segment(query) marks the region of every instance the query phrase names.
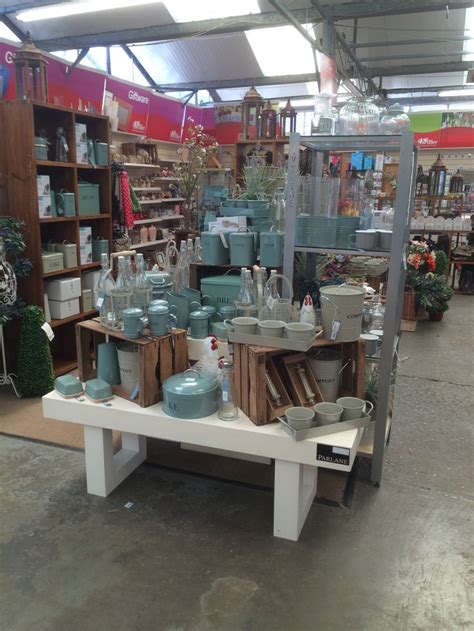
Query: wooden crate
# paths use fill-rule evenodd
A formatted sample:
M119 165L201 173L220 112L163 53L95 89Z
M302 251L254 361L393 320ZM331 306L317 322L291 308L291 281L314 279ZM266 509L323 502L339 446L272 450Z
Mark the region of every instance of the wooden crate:
M234 358L235 396L238 407L257 425L264 425L275 421L266 396L267 389L265 379L265 371L271 358L276 364L285 357L296 353L273 348L233 343ZM330 347L341 351L345 357L344 364L348 364L342 374L340 390L341 395L351 395L364 399L365 391L365 342L361 340L345 343L335 343L325 340L315 340L314 348ZM284 371L279 372L287 392L291 392L290 385L285 378ZM293 405L299 405L298 401L293 401Z
M79 378L83 382L96 377L96 366L95 361L97 345L107 341L107 335L110 341L128 341L138 345L139 363L139 393L135 402L142 407L147 407L156 403L162 399L161 383L173 374L184 371L188 366L186 331L177 329L168 335L160 337L147 336L132 340L127 339L122 332L105 328L96 320L89 320L76 324L76 339L79 373ZM130 397L120 386L113 386L114 393L125 398Z

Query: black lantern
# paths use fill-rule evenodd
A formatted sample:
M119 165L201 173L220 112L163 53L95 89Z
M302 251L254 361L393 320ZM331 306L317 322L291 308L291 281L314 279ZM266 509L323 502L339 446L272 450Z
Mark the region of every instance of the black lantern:
M451 193L462 193L464 188L464 182L463 177L460 172L459 168L456 173L451 177L449 191Z
M261 116L260 135L259 137L263 139L272 139L276 138L276 127L277 115L274 109L273 109L269 100L268 99L265 107L262 111Z
M18 99L32 99L44 102L48 101L47 67L48 62L46 58L38 48L33 44L28 33L28 38L17 51L13 54L13 61L15 68L15 74L16 94Z
M259 135L261 120L261 115L264 104L264 101L261 96L253 86L252 86L245 95L241 105L241 138L244 140L252 138L256 139ZM252 128L254 128L254 133L250 133Z
M296 118L297 114L295 108L291 104L289 98L285 106L285 107L280 110L280 137L284 137L296 131Z
M446 166L442 160L440 153L437 159L430 169L429 174L429 184L428 191L429 195L434 196L442 196L444 192L447 171Z

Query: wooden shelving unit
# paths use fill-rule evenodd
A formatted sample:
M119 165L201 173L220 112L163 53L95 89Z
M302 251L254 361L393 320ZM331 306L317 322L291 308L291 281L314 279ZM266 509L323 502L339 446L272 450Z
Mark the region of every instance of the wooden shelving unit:
M34 304L44 308L45 280L70 276L78 277L88 270L98 269L99 263L80 265L80 226L91 226L93 238L100 236L111 241L111 175L109 166L96 167L75 162L76 152L75 123L87 124L88 137L110 144L110 130L108 117L90 113L74 111L68 108L32 101L0 101L0 208L8 214L20 218L25 224L26 255L33 263L33 273L30 279L19 283L19 294L29 304ZM76 322L93 316L98 313L94 310L51 322L55 335L51 345L55 374L62 374L77 367L74 328ZM74 192L76 203L76 217L39 218L36 175L50 175L52 190ZM78 266L44 274L42 264L42 244L49 241L60 242L66 240L77 245ZM78 182L82 180L99 184L100 204L100 215L78 216ZM57 126L64 128L69 148L70 162L57 162L53 160ZM50 143L48 160L35 160L35 137L40 129L45 129Z
M258 145L262 146L262 152L264 153L268 151L272 151L272 162L273 166L277 166L280 162L284 165L285 161L285 149L288 145L288 139L277 138L269 140L265 139L247 140L236 141L235 150L234 176L237 181L241 181L244 165L245 167L248 152Z

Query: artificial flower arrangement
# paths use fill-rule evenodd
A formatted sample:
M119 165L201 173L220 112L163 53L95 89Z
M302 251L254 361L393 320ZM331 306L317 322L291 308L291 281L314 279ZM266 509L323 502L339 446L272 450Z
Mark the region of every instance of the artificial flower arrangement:
M191 201L194 195L198 182L198 178L199 172L207 166L209 155L217 151L218 143L205 133L202 125L196 124L192 118L187 118L187 124L188 124L182 148L177 150L179 160L174 166L174 173L179 179L180 186L183 196L186 200L186 206L183 212L185 218L184 223L186 229L190 228L192 223L191 208Z

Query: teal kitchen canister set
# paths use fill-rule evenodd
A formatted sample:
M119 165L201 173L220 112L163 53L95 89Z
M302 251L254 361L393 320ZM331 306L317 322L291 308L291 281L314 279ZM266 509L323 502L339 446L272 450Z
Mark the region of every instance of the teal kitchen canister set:
M250 227L238 229L238 231L226 233L215 230L201 232L202 264L221 266L230 265L250 267L256 264L260 258L260 265L271 267L280 267L283 263L284 239L284 233L270 230L258 233Z

